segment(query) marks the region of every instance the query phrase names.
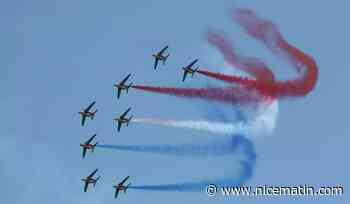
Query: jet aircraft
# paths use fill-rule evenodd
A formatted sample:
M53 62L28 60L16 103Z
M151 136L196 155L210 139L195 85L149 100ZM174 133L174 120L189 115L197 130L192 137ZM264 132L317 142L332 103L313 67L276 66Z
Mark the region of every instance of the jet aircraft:
M163 66L164 65L166 61L170 54L164 55L163 55L165 51L166 50L167 50L169 46L167 44L162 50L157 53L152 55L155 59L154 68L156 71L158 64L158 62L161 61L163 62Z
M98 143L97 141L95 144L91 144L92 140L96 137L96 134L95 134L89 138L85 143L79 145L82 147L82 156L84 159L86 155L86 151L90 149L92 153L93 151L94 153L94 150L96 146Z
M198 60L199 59L195 59L195 60L190 63L190 64L185 67L181 68L185 71L184 72L182 81L186 81L185 80L188 74L192 74L191 75L192 78L197 71L198 71L199 67L195 68L197 69L192 69L192 67Z
M90 111L91 108L95 105L96 101L93 101L87 108L82 111L79 112L79 113L81 116L81 125L84 126L86 119L87 118L91 118L91 120L93 120L95 115L98 110L97 109L94 111Z
M124 178L121 182L116 185L113 186L114 189L115 187L115 196L113 197L117 198L120 191L124 191L122 192L126 193L126 191L129 187L132 184L130 183L129 183L126 185L123 184L129 179L129 176L128 176Z
M128 126L130 122L133 117L134 116L130 116L128 119L126 116L131 109L132 108L128 108L120 117L114 119L118 124L117 130L119 133L122 126L122 124L126 124L126 126Z
M132 83L128 84L130 85L125 85L126 81L128 80L131 75L132 74L128 74L120 83L116 84L114 84L114 87L117 88L117 99L119 99L122 91L125 90L126 92L127 94L129 89L131 86L132 88Z
M89 184L92 184L94 188L97 182L100 178L100 176L98 176L95 180L93 177L96 173L98 170L99 169L95 169L91 174L81 180L84 181L85 185L84 183L84 192L88 192L87 191Z

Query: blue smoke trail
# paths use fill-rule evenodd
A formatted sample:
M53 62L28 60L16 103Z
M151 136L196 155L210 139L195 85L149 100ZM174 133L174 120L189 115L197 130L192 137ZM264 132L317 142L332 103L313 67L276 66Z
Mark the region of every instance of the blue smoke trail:
M242 185L252 176L255 163L255 158L254 160L246 161L240 161L240 165L241 169L240 174L238 178L230 177L195 182L187 182L170 184L148 185L131 186L128 188L132 189L139 190L164 191L168 191L187 192L197 192L204 191L206 187L210 184L214 184L218 187L229 186L240 186Z
M183 156L197 156L201 157L210 156L221 156L235 153L241 147L247 146L248 140L244 136L236 135L229 141L225 140L219 141L221 142L216 141L212 141L205 144L192 144L170 145L112 145L104 144L96 145L96 147L112 149L121 151L140 152L158 154L166 155Z
M208 184L214 184L218 186L223 185L240 186L249 179L252 175L256 160L256 152L253 143L245 137L235 134L229 142L216 142L205 144L162 145L97 145L97 147L104 148L115 149L113 150L123 151L144 152L158 154L164 154L178 156L217 156L241 153L245 156L239 163L240 170L238 178L232 177L228 177L202 181L177 183L171 184L147 185L130 186L130 189L164 191L179 191L184 192L203 191Z

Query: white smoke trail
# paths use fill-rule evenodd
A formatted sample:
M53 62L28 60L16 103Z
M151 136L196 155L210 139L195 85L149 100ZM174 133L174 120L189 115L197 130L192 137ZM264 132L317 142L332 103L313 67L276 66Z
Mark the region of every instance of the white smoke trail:
M249 120L248 121L247 127L248 131L248 134L253 137L270 135L274 130L276 126L276 123L279 110L278 100L276 99L270 102L264 102L258 105L258 106L255 117L253 119Z
M244 131L244 123L242 122L238 122L240 123L233 124L218 122L202 120L184 120L180 121L174 120L165 120L149 118L141 118L133 120L133 122L142 123L152 124L165 126L177 128L188 128L192 129L208 131L214 133L225 134L229 134L233 132L240 132Z
M249 119L245 122L242 121L234 123L223 122L219 122L203 120L168 120L164 119L144 118L138 118L133 120L132 122L158 125L171 127L178 128L186 128L198 130L207 131L212 133L223 134L240 134L249 135L250 137L254 137L271 134L275 127L278 113L278 100L273 100L272 102L259 104L255 114L253 118Z

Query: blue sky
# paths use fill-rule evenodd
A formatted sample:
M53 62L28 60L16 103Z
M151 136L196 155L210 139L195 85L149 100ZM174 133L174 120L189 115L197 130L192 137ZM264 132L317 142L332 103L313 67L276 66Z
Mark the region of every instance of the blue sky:
M260 15L276 23L285 37L292 43L314 57L319 65L320 76L315 91L305 98L281 101L276 131L270 136L254 140L258 156L254 174L247 184L287 185L300 184L349 186L349 166L347 160L349 139L348 110L349 99L348 92L348 38L350 31L347 25L349 3L345 1L330 2L308 1L200 1L135 1L63 1L4 1L0 7L1 18L0 61L2 122L0 155L1 203L114 203L112 185L126 174L131 175L133 183L165 183L182 179L194 179L198 176L211 175L216 168L225 169L233 168L230 162L218 162L210 158L197 161L192 159L112 151L101 149L82 161L79 143L96 132L101 142L116 144L132 144L196 142L201 137L210 139L211 135L193 131L135 124L116 135L112 118L131 105L135 114L144 117L200 118L207 114L204 103L133 91L127 96L116 102L113 84L130 72L134 81L142 84L188 86L202 86L207 82L199 77L185 84L180 83L181 73L178 68L196 57L200 58L201 65L213 68L224 65L222 59L204 40L203 34L209 27L224 30L228 37L236 42L242 52L265 59L272 66L275 73L282 78L294 76L286 64L272 56L262 45L242 34L238 26L231 21L228 14L231 7L246 7L254 10ZM122 197L120 202L168 203L191 202L210 203L214 201L199 193L166 193L130 191L128 195ZM102 181L91 193L83 193L80 178L96 167L101 169ZM78 112L92 100L96 100L99 111L95 121L88 121L88 127L80 128ZM151 54L165 44L169 44L171 55L167 65L154 73ZM292 201L284 198L273 198L265 200L261 198L217 198L222 204L238 201L245 203L280 203L281 199L288 204ZM338 198L297 198L300 203L346 203L350 201L346 195ZM227 111L228 116L234 113Z

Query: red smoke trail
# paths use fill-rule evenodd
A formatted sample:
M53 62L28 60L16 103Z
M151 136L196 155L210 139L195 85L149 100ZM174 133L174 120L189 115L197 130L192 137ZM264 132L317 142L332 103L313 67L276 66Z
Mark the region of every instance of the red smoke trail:
M269 97L274 98L278 97L276 89L277 88L273 82L268 80L262 80L250 79L242 77L236 76L227 75L219 73L207 71L205 70L199 70L198 73L205 75L205 76L219 80L230 83L234 85L239 85L245 88L247 92L252 91L259 93L262 97Z
M284 56L287 55L287 58L291 64L292 63L298 72L298 74L302 72L302 76L296 79L288 81L282 82L278 81L273 84L275 90L278 97L291 96L304 96L308 94L315 86L316 82L318 78L318 71L316 63L312 57L306 54L297 48L289 44L283 37L280 33L277 27L271 22L258 17L254 12L246 9L238 9L233 11L233 18L244 30L248 35L262 42L271 50L276 54Z
M255 76L258 80L252 80L241 78L243 77L231 76L202 70L200 73L210 77L234 84L239 84L245 86L249 89L256 89L260 94L275 97L294 97L307 95L315 86L318 76L317 66L313 58L288 43L282 36L275 25L272 22L261 19L253 11L242 9L234 10L233 19L239 23L248 35L264 43L275 54L279 56L286 56L290 63L296 68L297 72L302 74L301 76L293 80L285 81L275 81L272 73L270 70L264 63L257 59L238 56L230 46L225 38L220 34L212 32L208 33L208 41L213 45L219 49L228 63Z
M198 74L199 73L208 77L214 78L222 81L234 84L241 85L248 87L254 86L257 82L257 80L253 79L244 78L244 77L235 76L227 75L220 73L212 72L205 70L198 70Z
M185 97L189 98L209 100L219 102L231 104L241 104L252 103L257 102L261 100L260 96L252 93L249 91L239 87L214 88L182 88L162 87L158 87L146 86L134 85L133 88L145 91L156 93L171 95L181 97Z
M139 86L133 86L134 88L152 92L173 95L183 97L195 98L235 104L255 102L262 99L270 99L286 97L299 97L307 95L315 86L318 76L318 72L316 63L313 58L287 42L282 36L275 25L271 22L260 18L252 11L244 9L238 9L233 12L233 18L244 30L248 35L260 41L276 55L286 57L295 68L300 75L296 79L285 81L277 81L268 66L260 60L256 58L240 56L235 51L221 34L213 32L209 32L207 36L208 42L216 47L223 55L226 62L235 67L252 75L256 79L250 79L237 76L233 76L201 70L197 71L201 74L233 84L238 85L237 87L221 88L204 88L196 89L161 87Z
M223 55L226 62L232 66L237 68L248 73L257 79L262 80L267 80L271 81L275 78L272 72L265 63L260 60L256 58L250 57L246 57L238 55L232 47L231 47L229 42L221 35L217 33L213 32L208 32L207 35L207 39L209 43L217 48Z

